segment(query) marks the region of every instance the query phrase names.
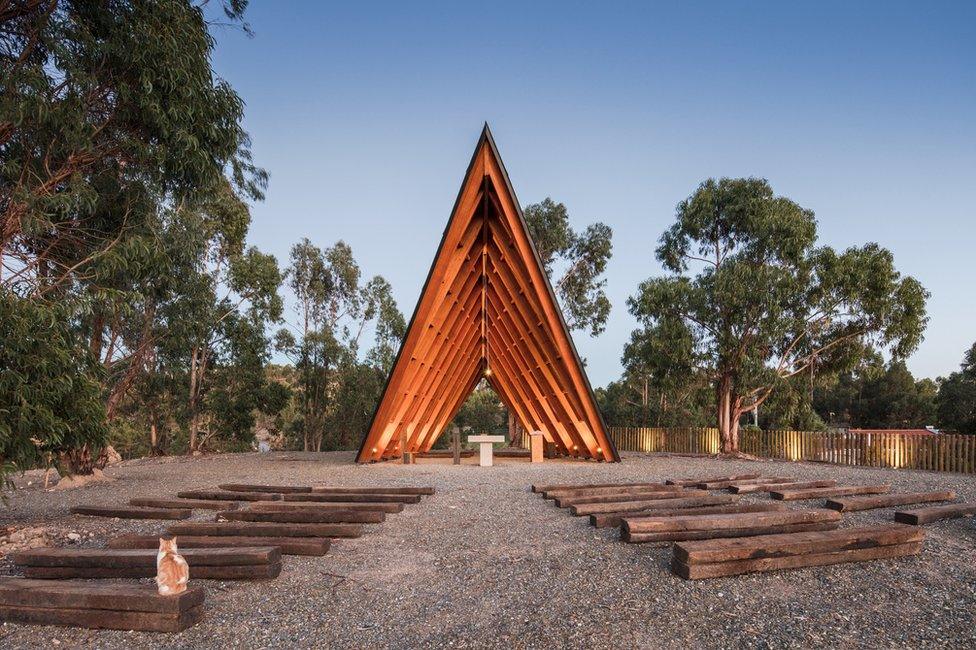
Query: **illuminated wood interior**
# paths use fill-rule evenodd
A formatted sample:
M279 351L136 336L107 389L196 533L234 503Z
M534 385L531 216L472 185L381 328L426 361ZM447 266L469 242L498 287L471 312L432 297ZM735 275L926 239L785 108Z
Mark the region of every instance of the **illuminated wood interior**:
M486 380L527 431L539 431L564 455L608 461L619 461L551 287L525 225L525 220L487 125L476 148L426 282L377 410L356 459L363 463L396 457L405 452L429 451L482 377Z

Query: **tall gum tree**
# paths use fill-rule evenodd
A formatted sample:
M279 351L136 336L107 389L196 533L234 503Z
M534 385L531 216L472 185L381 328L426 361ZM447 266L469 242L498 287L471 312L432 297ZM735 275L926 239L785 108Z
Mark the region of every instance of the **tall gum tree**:
M677 206L676 221L662 236L655 254L669 275L645 280L627 305L646 331L665 330L683 347L673 352L678 359L693 357L696 369L713 385L723 454L738 452L740 417L759 406L788 379L802 373L834 372L851 367L871 344L901 359L919 345L927 319L925 307L928 293L916 279L899 275L890 252L873 243L839 252L818 244L814 214L785 197L775 196L766 179L709 179ZM676 330L684 330L686 336L673 336Z
M181 205L199 203L231 184L238 195L256 200L267 176L252 164L240 97L210 67L214 43L211 18L248 29L242 22L248 0L105 0L17 0L0 3L0 293L7 310L0 311L0 331L15 331L22 313L57 324L62 331L49 334L52 344L15 358L8 353L5 367L15 369L59 363L62 376L99 383L105 404L98 410L66 399L89 399L89 391L60 392L57 383L38 382L30 400L36 408L26 411L20 431L32 430L48 436L47 416L70 422L85 414L91 420L77 423L78 431L104 432L104 419L112 414L153 354L157 304L164 298L155 289L169 269L155 252L160 234L157 227L160 214ZM83 442L79 437L62 437L57 449L72 472L89 473L105 437L100 433ZM0 406L22 400L23 395L0 388ZM53 443L36 445L51 457ZM25 457L17 462L25 468L37 460ZM9 353L31 346L9 345Z

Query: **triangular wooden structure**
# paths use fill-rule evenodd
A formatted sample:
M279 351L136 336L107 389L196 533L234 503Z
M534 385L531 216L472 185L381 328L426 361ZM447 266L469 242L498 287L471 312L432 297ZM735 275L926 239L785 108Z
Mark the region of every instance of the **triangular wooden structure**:
M405 452L428 452L481 378L485 378L527 431L539 431L565 455L609 461L620 461L599 412L591 388L548 279L528 231L524 217L487 125L485 125L392 371L357 458L360 463L395 457Z

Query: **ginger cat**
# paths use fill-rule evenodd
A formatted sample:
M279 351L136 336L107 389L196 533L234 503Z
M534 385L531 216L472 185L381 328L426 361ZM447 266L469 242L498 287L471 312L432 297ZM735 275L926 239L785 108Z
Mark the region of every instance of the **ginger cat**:
M177 551L176 537L168 539L160 537L159 551L157 555L157 573L156 580L158 587L158 594L163 595L175 595L186 591L189 575L189 567L187 562Z

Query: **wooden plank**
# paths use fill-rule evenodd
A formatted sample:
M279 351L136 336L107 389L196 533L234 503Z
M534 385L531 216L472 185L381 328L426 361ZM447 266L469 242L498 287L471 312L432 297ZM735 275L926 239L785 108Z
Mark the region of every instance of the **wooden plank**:
M580 496L592 496L646 492L675 491L679 492L686 489L680 486L668 486L661 483L647 483L622 486L617 486L594 488L580 488L549 490L542 493L545 499L550 499Z
M838 527L839 522L834 521L775 525L771 524L748 527L704 530L684 530L644 533L624 533L621 527L621 540L630 543L668 542L765 535L831 530Z
M574 484L533 484L531 488L532 493L543 493L558 490L571 490L601 488L613 488L637 486L664 485L660 482L650 483L617 482L615 483Z
M177 538L180 550L192 548L234 548L258 546L272 546L279 549L282 555L315 556L325 555L329 550L331 543L330 538L300 537L250 536L214 536L182 535ZM152 535L129 534L109 539L107 544L108 548L135 548L154 549L158 548L158 536Z
M672 572L686 579L701 579L786 569L829 565L834 564L896 558L916 555L922 550L922 542L859 549L774 558L766 558L709 564L687 565L674 558L672 562Z
M670 485L687 486L694 486L700 483L708 483L724 481L735 481L740 480L755 479L760 477L760 473L746 473L736 475L712 477L698 478L670 479L666 480L665 484Z
M176 493L179 498L203 500L247 501L257 501L280 500L282 495L273 493L251 492L237 492L218 490L187 490Z
M8 556L15 565L41 567L85 567L116 568L149 567L156 571L157 553L150 549L87 549L65 548L40 548L12 553ZM194 548L180 549L180 553L191 567L268 564L281 561L280 549L270 546L238 548Z
M23 607L73 608L95 610L124 611L169 614L177 614L191 610L204 602L205 590L199 587L189 586L187 590L179 594L170 596L160 596L153 586L133 584L104 584L75 581L62 582L38 581L20 578L5 577L0 579L0 605Z
M363 530L362 524L287 523L254 522L189 522L170 525L166 531L173 535L211 536L294 537L325 537L336 538L341 537L354 538L362 536Z
M363 494L340 494L314 493L312 494L285 494L281 496L284 501L325 502L348 502L371 503L398 503L411 504L420 503L421 495L397 494L381 494L377 493Z
M597 528L614 527L619 526L624 517L660 516L674 516L689 515L742 513L776 511L785 509L785 505L778 503L764 503L760 504L734 504L679 508L669 509L665 508L645 510L626 513L611 513L590 515L590 524Z
M190 518L192 514L191 509L128 507L74 506L69 509L72 514L90 516L129 519L181 520Z
M675 508L691 505L714 505L720 503L730 503L739 499L734 495L709 495L706 491L678 499L664 499L658 498L606 503L582 504L568 507L574 516L580 516L604 513L615 513L630 512L665 507Z
M711 490L726 489L735 486L765 484L778 484L794 482L795 479L788 477L758 477L760 478L748 479L709 481L698 482L695 486L699 489Z
M890 484L882 485L849 486L788 490L776 490L770 491L770 496L774 499L787 501L792 500L807 500L843 496L867 494L880 494L890 491Z
M855 528L840 528L828 531L687 542L678 543L674 549L674 557L686 564L701 564L821 553L920 542L924 540L924 531L916 527L899 524L882 524Z
M72 567L26 566L22 569L26 578L37 579L105 579L150 578L156 576L156 567ZM268 564L234 565L226 566L190 566L190 579L237 580L259 580L277 578L283 565L279 562Z
M216 516L216 520L262 522L307 523L382 523L385 519L385 513L372 511L334 510L325 511L319 510L315 511L302 509L297 509L290 511L276 511L268 512L264 511L242 510L218 512Z
M135 631L176 633L188 629L203 619L204 607L199 606L178 614L163 614L150 612L116 611L97 609L21 607L16 606L0 605L0 621L36 625L51 625L97 629L131 630Z
M819 522L839 522L842 518L840 512L824 509L808 509L736 514L694 515L675 517L624 517L621 526L624 531L630 533L646 533L672 531L711 530L722 530L769 525L780 525Z
M309 493L313 490L311 486L265 485L267 484L245 484L230 483L226 484L219 484L218 488L225 491L244 492L275 493Z
M631 493L590 496L581 496L561 497L554 500L556 506L562 508L578 505L601 503L610 503L643 500L674 499L707 495L707 491L691 490L683 490L643 491Z
M946 505L929 507L896 512L894 516L895 521L913 525L921 525L942 520L967 517L976 515L976 503L956 503Z
M896 506L944 501L950 501L956 498L956 493L952 491L935 491L937 492L894 494L827 499L825 507L843 512L858 511Z
M379 512L393 514L402 512L404 504L395 502L387 503L337 502L294 502L274 501L272 502L250 502L248 510L252 511L275 512L282 512L298 510L318 511L343 510Z
M728 491L734 494L738 494L777 491L814 488L833 487L837 485L837 480L818 480L814 481L793 482L778 484L772 484L752 483L741 485L733 485L728 488Z
M158 508L196 509L215 510L227 510L239 508L242 505L238 502L221 500L186 499L174 498L131 498L128 504L132 506Z

